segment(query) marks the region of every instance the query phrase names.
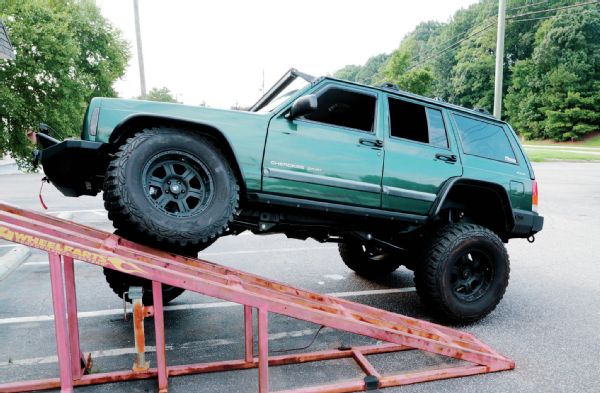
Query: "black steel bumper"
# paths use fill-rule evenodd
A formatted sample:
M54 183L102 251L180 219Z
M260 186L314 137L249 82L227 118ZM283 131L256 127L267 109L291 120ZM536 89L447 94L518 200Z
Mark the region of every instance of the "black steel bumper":
M42 149L37 151L34 155L34 163L40 162L49 181L66 196L77 197L81 195L96 195L101 189L102 176L106 168L107 155L103 151L104 143L80 140L67 140L60 142L43 134L37 134L38 144Z
M529 237L533 235L542 230L544 222L544 217L530 211L520 210L515 209L514 212L515 224L512 231L513 237Z

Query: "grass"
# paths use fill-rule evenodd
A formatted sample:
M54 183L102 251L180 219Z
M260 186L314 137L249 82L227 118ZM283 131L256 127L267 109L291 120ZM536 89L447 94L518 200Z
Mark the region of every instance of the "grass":
M543 150L533 150L525 148L526 153L531 161L536 162L559 160L574 161L600 161L600 155L596 154L577 153L573 152L558 151L550 150L551 149Z
M581 141L571 142L557 142L550 140L523 140L522 143L526 145L554 146L569 147L600 147L600 133L595 133Z

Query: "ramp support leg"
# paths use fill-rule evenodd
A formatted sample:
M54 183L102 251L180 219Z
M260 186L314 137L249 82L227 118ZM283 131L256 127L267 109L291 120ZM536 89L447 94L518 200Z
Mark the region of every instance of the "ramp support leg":
M71 363L73 378L77 380L81 378L85 370L86 365L86 361L80 349L80 340L77 315L77 301L73 258L67 256L63 256L66 300L68 327L70 343L70 349Z
M135 372L147 371L149 368L149 362L146 361L145 354L145 337L144 324L145 312L142 300L143 292L143 287L129 287L128 296L132 300L133 310L134 340L135 340L136 356L132 370Z
M253 320L252 307L250 306L244 305L244 310L245 344L245 362L249 363L253 362Z
M73 393L73 373L69 347L69 336L65 302L65 290L62 272L61 256L55 253L49 253L50 274L55 326L56 344L59 364L61 393Z
M166 362L165 340L163 307L162 288L162 283L153 280L152 285L153 296L154 314L155 335L156 347L156 355L158 379L159 393L166 393L168 390L168 374Z
M268 360L268 312L266 308L262 307L258 309L258 341L259 363L259 393L268 393L269 391Z

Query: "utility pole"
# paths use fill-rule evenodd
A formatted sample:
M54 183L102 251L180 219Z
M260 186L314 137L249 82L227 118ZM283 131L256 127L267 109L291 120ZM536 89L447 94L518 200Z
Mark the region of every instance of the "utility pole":
M497 119L501 119L502 104L503 82L504 45L505 29L506 0L499 0L497 36L496 56L495 79L494 103L493 114Z
M134 8L134 14L136 33L137 52L138 56L139 69L140 79L141 97L145 98L147 94L146 89L145 75L143 55L142 46L140 25L139 18L139 13L138 0L133 0Z

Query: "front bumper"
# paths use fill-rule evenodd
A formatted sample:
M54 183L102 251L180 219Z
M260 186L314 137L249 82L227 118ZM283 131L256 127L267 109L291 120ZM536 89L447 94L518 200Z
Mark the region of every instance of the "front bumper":
M34 163L40 162L49 181L66 196L77 197L83 195L95 195L101 190L102 179L107 163L107 154L104 154L103 143L81 140L67 140L60 142L46 135L38 134L38 145L43 149L37 151L34 155Z

